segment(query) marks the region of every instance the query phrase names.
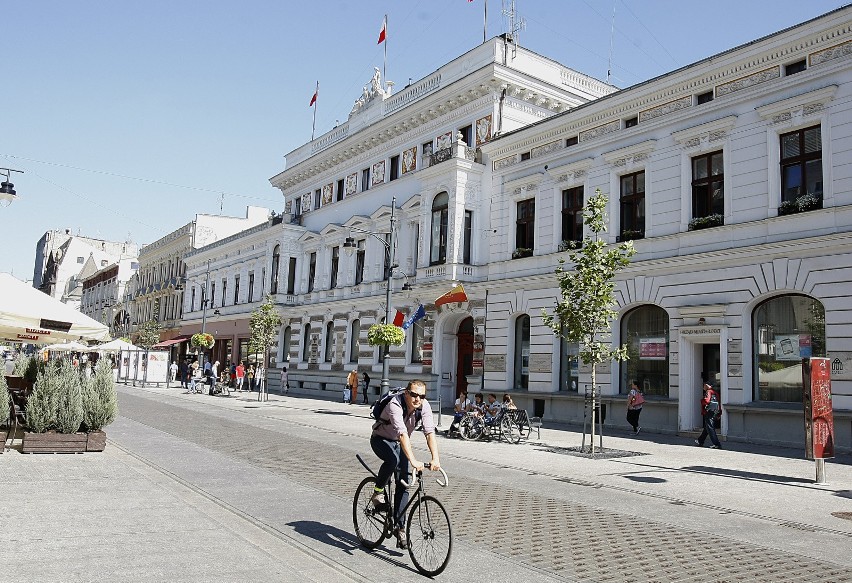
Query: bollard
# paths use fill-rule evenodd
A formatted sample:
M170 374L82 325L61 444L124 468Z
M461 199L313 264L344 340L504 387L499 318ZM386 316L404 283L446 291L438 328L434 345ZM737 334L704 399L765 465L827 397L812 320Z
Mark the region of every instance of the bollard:
M439 391L437 404L438 412L438 421L436 427L441 427L441 400L440 389Z
M818 485L826 485L827 483L825 473L825 459L821 458L817 458L815 461L816 474L816 478L815 483Z

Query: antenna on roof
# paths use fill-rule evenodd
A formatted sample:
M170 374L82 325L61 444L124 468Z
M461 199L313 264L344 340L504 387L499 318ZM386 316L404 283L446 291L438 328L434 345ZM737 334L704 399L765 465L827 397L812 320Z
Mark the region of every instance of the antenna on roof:
M613 10L611 26L611 32L610 47L608 64L607 79L607 84L610 84L610 81L612 69L613 41L614 35L614 22L615 16L616 0L613 0Z
M224 213L223 212L223 204L225 196L225 194L224 193L220 193L219 197L220 207L220 214Z
M516 54L516 50L519 45L519 32L526 29L526 22L524 18L519 18L515 8L515 0L502 0L502 13L505 19L508 19L508 27L507 34L513 47L513 58Z

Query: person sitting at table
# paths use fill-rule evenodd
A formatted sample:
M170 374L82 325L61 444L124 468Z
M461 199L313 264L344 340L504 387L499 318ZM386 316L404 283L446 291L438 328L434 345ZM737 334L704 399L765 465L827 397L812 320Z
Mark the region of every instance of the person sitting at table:
M503 394L502 405L505 409L515 410L517 408L513 401L512 397L508 394Z
M486 406L486 410L485 419L486 424L492 424L494 420L499 414L501 410L501 403L498 402L495 394L491 393L488 396L488 402Z
M459 423L467 412L471 410L472 404L468 398L466 390L462 390L455 401L454 408L454 418L450 427L447 431L447 437L451 437L458 432Z

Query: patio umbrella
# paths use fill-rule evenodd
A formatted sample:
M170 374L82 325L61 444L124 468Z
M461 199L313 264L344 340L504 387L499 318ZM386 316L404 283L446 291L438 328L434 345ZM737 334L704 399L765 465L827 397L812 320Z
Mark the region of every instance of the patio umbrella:
M66 340L79 340L83 339L104 341L110 338L108 327L65 304L49 296L6 273L0 273L0 337L19 342L43 344Z
M99 353L111 353L123 351L131 351L142 350L142 349L121 339L116 339L106 343L92 348Z
M75 341L64 343L59 343L43 347L42 350L45 351L72 352L89 352L94 349Z

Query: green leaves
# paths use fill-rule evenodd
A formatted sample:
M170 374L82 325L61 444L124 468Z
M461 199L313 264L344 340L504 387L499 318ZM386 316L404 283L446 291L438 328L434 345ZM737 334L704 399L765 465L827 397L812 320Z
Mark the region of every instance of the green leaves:
M368 342L371 346L390 345L398 346L403 344L405 340L405 333L401 328L391 324L374 324L368 330Z
M267 296L263 304L256 309L251 315L249 325L251 333L251 337L249 341L249 351L257 353L266 354L271 346L275 341L282 322L281 318L276 309L272 296Z
M155 320L148 320L140 325L137 331L138 336L137 339L136 344L145 349L149 349L160 341L161 324Z

